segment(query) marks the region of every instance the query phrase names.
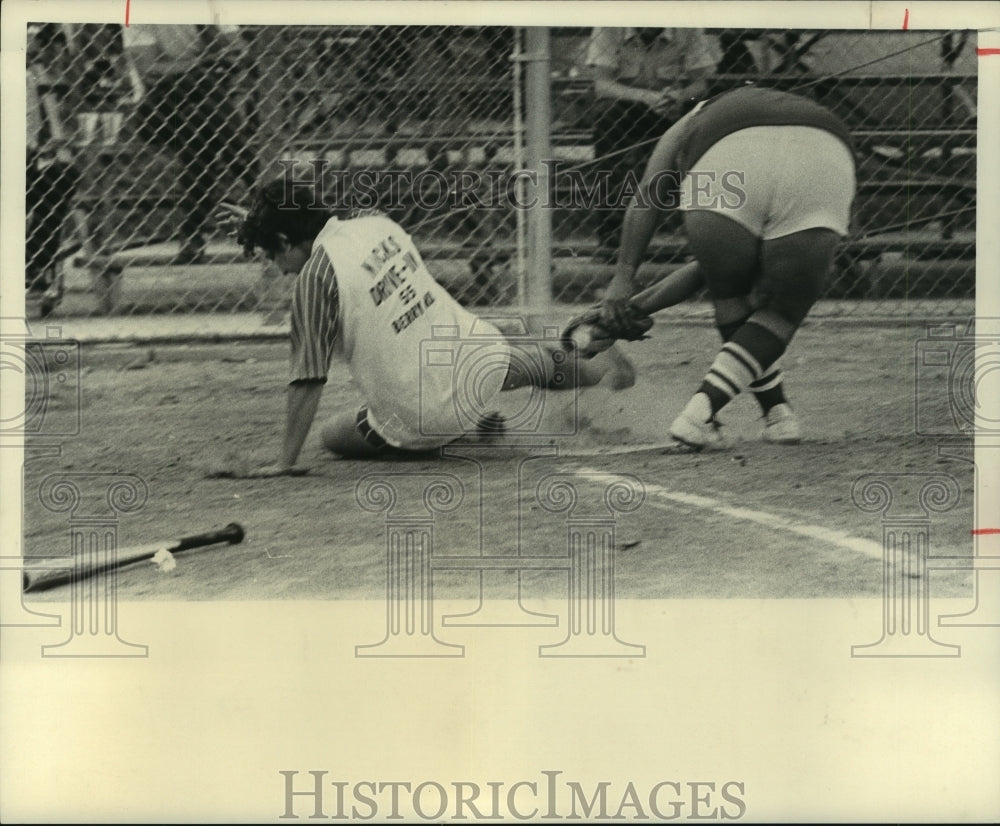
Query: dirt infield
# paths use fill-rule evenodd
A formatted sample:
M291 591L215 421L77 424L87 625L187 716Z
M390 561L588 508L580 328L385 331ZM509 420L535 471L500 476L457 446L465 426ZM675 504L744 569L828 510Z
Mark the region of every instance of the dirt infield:
M67 554L68 515L43 508L37 493L44 477L61 472L135 473L147 482L150 498L140 511L120 517L118 543L127 546L189 535L236 521L247 529L243 544L186 552L168 574L145 562L122 569L117 586L125 599L341 599L384 596L386 514L359 506L359 482L370 473L388 477L397 494L395 515L421 506L424 488L437 477L457 480L462 502L434 518L436 555L565 555L568 513L539 498L544 477L557 474L577 489L576 517L609 518L604 497L611 474L625 474L640 482L645 498L637 509L617 515L617 595L622 598L748 597L752 598L871 597L881 595L881 514L861 511L852 501L852 483L865 473L949 473L961 488L961 501L949 512L931 515L932 549L934 554L971 554L972 463L939 455L938 439L914 435L914 352L926 329L809 323L801 330L785 360L788 393L802 420L807 439L800 445L780 447L760 442L760 418L752 399L740 398L721 415L732 446L716 454L663 455L667 427L705 371L718 345L708 324L659 322L652 340L627 346L640 374L636 387L615 393L601 386L581 392L547 394L537 437L402 463L344 461L322 452L315 427L302 454L306 477L251 480L208 477L214 467L241 462L264 465L275 457L282 430L288 353L283 342L186 345L92 345L82 349L81 435L64 440L60 456L31 459L25 464L25 556ZM345 371L335 371L323 396L318 420L361 403ZM537 571L522 577L522 597L556 593L566 573ZM964 573L931 573L933 595L967 596L972 578ZM459 598L468 596L478 573L443 570L434 586ZM76 415L72 392L56 387L47 412L50 423ZM505 400L508 415L538 400L521 390ZM29 599L66 598L58 588Z

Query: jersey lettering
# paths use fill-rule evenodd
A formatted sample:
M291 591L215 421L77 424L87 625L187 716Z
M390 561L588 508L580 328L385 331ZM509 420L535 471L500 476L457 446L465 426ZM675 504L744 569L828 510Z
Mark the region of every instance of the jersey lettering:
M391 445L410 447L438 446L469 426L453 405L454 377L451 371L423 371L421 340L431 338L432 328L439 326L458 329L459 343L479 329L480 321L437 285L405 230L383 216L368 216L341 222L332 218L317 240L326 251L336 275L341 313L339 348L348 363L355 382L367 402L373 427ZM487 381L483 404L491 404L504 378L498 373ZM509 347L496 330L496 342L491 345L499 356L509 357Z
M412 252L403 250L393 237L389 236L376 247L361 266L370 273L381 277L368 291L376 308L391 297L398 287L404 285L400 297L403 304L408 304L416 298L416 290L406 283L405 272L415 272L418 268L418 261ZM393 258L400 259L393 263L389 263Z
M417 296L416 291L412 285L405 285L400 293L400 300L402 304L406 305L411 303Z
M375 305L379 306L389 297L404 280L402 274L396 266L392 266L384 276L369 289L369 293Z
M395 255L403 250L391 235L384 239L374 248L366 259L362 263L362 267L373 276L377 276L387 262Z
M395 333L398 334L408 327L418 318L423 315L425 307L423 302L418 302L391 323Z

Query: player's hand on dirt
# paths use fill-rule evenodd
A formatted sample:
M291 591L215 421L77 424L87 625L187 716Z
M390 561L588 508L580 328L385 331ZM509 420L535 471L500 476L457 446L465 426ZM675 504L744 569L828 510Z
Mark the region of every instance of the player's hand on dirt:
M273 464L249 469L246 474L246 478L271 478L283 476L302 476L308 474L308 469L300 466L294 465Z
M248 213L248 209L230 201L223 201L217 207L213 215L213 219L217 227L226 235L236 237L240 226L245 219Z
M308 472L308 468L280 463L263 464L255 463L250 457L229 454L214 461L210 466L205 469L205 477L210 478L272 478L280 476L299 476L304 475Z

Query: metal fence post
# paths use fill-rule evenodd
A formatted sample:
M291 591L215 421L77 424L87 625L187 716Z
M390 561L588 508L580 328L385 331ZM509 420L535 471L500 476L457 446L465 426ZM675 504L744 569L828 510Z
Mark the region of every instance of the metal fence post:
M529 262L526 304L534 308L544 308L550 303L552 294L551 249L552 216L547 204L550 188L548 169L544 162L551 158L551 91L549 30L544 27L529 27L525 33L527 50L526 95L527 169L537 176L528 187L529 218L528 247Z
M515 31L512 58L512 119L515 169L523 169L525 160L524 135L524 114L523 93L524 75L522 63L525 59L524 44L524 27L518 27ZM523 211L519 208L515 213L515 248L516 300L521 307L527 305L527 288L528 280L526 254L526 228ZM519 201L523 202L524 183L519 179L517 183L517 196Z

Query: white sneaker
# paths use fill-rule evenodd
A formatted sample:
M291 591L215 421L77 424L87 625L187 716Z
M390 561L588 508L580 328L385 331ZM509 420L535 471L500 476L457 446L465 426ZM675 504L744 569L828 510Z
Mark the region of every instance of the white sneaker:
M670 429L671 436L682 445L695 450L719 448L723 446L723 438L719 431L720 425L712 416L710 400L704 393L696 393L673 422Z
M781 403L771 408L766 415L766 422L763 434L763 440L779 444L796 444L800 442L802 437L800 424L796 415L787 403Z

